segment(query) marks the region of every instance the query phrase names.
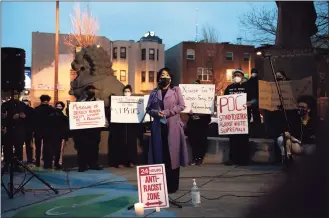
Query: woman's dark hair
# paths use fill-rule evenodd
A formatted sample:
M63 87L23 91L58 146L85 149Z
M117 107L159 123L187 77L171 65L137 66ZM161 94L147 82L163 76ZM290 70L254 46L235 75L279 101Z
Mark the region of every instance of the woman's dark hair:
M310 112L310 116L314 118L317 116L317 103L314 97L309 95L302 95L304 96L300 96L297 100L298 103L306 103L308 107L311 111Z
M122 92L123 92L127 89L131 90L129 91L132 92L132 88L131 85L127 84L129 85L124 86L123 90L122 88Z
M48 101L48 103L51 99L52 98L48 95L41 95L40 97L40 101L43 102Z
M169 68L165 67L161 69L157 72L157 82L159 82L161 75L163 71L167 71L171 79L171 83L170 85L171 89L173 87L173 83L172 83L174 78L173 74Z
M59 102L56 102L55 106L57 106L59 103L64 109L65 107L65 103L61 101L57 101Z

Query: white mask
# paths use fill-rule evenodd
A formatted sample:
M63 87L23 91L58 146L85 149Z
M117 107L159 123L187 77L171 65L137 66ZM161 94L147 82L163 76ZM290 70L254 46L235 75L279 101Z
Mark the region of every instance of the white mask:
M257 73L252 73L251 75L252 77L256 77L257 75Z
M124 96L131 96L131 92L124 92Z
M235 77L234 78L234 83L241 83L242 80L241 77L237 77L239 76Z

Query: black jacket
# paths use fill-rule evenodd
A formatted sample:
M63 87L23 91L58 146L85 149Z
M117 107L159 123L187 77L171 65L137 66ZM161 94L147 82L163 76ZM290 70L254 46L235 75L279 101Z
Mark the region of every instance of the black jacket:
M189 114L189 118L187 122L187 135L196 134L199 132L207 132L208 130L209 123L211 122L211 115L209 114Z
M253 95L255 94L251 91L250 90L248 83L249 82L244 82L246 83L233 83L228 86L227 87L225 90L224 95L229 95L233 94L246 93L247 95L247 101L251 101L251 100L256 98L257 97Z
M6 127L8 131L12 129L14 129L18 131L25 131L25 130L27 123L28 114L27 105L26 105L22 102L18 100L9 100L11 101L4 102L2 105L2 112L7 113L7 116L3 119L4 123L4 127ZM26 118L19 118L15 120L13 117L13 116L18 113L24 113L26 116Z
M35 117L36 115L35 124L35 130L36 134L41 136L45 135L49 135L52 133L53 129L50 122L50 115L56 113L56 109L49 105L41 104L35 108Z

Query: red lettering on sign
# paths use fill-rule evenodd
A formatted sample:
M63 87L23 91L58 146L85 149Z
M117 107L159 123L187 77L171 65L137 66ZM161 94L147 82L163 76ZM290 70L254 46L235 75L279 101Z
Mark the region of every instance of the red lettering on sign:
M247 108L245 104L239 106L238 103L238 98L243 97L242 95L237 95L239 96L227 96L229 97L223 96L221 97L219 103L219 112L222 113L223 113L223 108L226 107L227 107L227 110L231 112L232 111L239 111L246 110L246 108Z

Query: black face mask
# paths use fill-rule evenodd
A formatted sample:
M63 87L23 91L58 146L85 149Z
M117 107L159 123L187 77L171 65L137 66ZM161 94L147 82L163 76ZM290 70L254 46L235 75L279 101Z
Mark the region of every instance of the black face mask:
M297 110L297 114L301 117L305 117L306 113L307 115L307 110L305 109L300 108Z
M95 92L91 91L87 91L86 93L89 99L90 98L96 97L95 96Z
M161 87L159 88L163 88L167 86L168 85L170 85L168 84L172 81L171 80L170 78L160 78L158 85Z

